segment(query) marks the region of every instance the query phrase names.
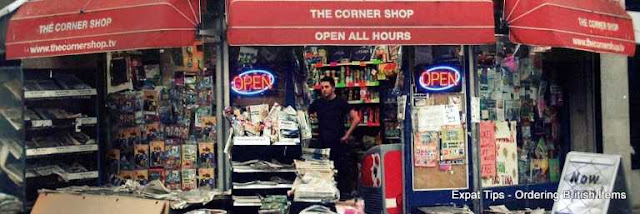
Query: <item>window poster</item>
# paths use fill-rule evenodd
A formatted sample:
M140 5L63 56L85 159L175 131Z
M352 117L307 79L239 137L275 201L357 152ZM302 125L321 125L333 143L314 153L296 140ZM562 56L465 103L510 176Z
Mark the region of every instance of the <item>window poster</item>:
M496 172L495 176L483 179L483 186L488 187L497 186L514 185L518 185L518 168L517 145L516 141L517 137L517 125L515 121L513 122L496 122L496 138L495 140L496 154L495 158Z
M439 141L439 132L416 132L414 140L414 165L417 167L436 167L438 161L439 147L438 149Z
M449 160L459 160L465 158L465 146L464 133L463 129L461 125L457 125L453 126L443 126L441 133L442 142L440 148L441 148L440 153L440 159L444 161Z
M480 137L480 150L481 178L487 178L492 177L496 175L496 155L495 132L495 124L492 122L481 122L479 127Z

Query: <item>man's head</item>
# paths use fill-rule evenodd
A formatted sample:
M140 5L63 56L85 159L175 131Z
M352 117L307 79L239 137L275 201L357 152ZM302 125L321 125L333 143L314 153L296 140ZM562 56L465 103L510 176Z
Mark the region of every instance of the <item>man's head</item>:
M320 80L321 92L321 94L323 98L328 99L332 98L335 93L335 83L334 78L329 77L325 77Z

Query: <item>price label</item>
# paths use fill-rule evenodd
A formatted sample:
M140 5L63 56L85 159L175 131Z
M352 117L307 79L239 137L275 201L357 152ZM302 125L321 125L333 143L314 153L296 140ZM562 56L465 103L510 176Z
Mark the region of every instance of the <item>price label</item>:
M52 120L34 120L30 123L32 123L32 127L36 128L41 127L51 127L52 125Z
M85 118L76 118L76 124L92 125L97 124L97 118L95 117L87 117Z

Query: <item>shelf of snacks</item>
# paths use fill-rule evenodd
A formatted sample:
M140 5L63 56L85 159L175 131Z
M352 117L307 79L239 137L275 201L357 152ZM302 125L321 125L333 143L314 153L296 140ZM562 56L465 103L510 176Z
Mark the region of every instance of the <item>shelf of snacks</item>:
M359 126L357 127L378 127L382 125L379 123L361 123L357 125ZM347 123L346 125L345 123L345 127L349 127L351 125Z
M381 102L378 100L349 100L348 103L351 104L378 104Z
M366 82L359 82L346 84L336 83L335 89L336 88L353 88L372 87L376 87L380 85L380 82L378 81L370 81ZM315 84L309 89L316 90L320 90L321 88L320 84Z
M364 67L368 65L375 65L384 64L385 62L381 60L377 59L375 59L371 61L360 61L340 62L331 62L327 64L327 63L318 62L318 63L311 65L317 68L331 67L346 66L359 66Z

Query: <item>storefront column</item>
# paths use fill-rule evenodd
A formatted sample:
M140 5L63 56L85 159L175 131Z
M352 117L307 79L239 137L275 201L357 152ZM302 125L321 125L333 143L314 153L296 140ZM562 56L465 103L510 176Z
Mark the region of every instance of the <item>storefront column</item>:
M622 161L628 193L631 198L636 198L640 197L640 189L632 188L630 181L634 178L640 180L640 174L633 176L631 169L630 154L630 133L628 88L628 60L626 56L611 54L600 54L601 76L602 139L603 154L616 154L621 155ZM638 200L631 199L632 206L638 205ZM618 1L624 9L625 6L625 0Z
M633 198L640 198L640 188L633 188L630 181L640 179L640 173L636 173L632 174L630 159L630 128L629 115L628 84L628 61L626 56L610 54L600 54L601 66L601 89L602 123L603 153L608 154L617 154L622 156L622 161L628 191L632 206L637 206L639 201Z

